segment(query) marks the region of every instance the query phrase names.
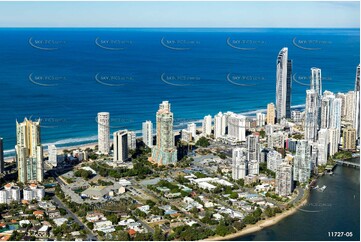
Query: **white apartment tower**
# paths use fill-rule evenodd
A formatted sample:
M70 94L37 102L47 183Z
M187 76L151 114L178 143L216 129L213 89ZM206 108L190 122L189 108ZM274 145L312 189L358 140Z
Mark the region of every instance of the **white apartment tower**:
M283 118L290 118L291 113L290 109L291 99L291 85L292 65L292 61L288 59L288 48L285 47L281 49L278 55L276 65L277 70L276 71L276 117L278 122Z
M205 116L202 122L202 132L204 136L210 136L212 132L212 119L211 115L206 115L208 116Z
M146 121L142 123L142 138L144 143L147 147L152 148L153 146L153 125L151 121Z
M110 116L109 112L99 112L97 116L98 128L98 149L100 153L105 154L109 154L110 146Z

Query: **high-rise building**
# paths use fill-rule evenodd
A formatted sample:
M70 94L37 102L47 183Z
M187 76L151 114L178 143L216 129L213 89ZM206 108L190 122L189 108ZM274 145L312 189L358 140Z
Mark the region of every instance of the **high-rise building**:
M281 131L277 131L279 132L274 132L267 137L268 147L271 148L284 148L284 144L285 138L284 133Z
M287 196L291 194L293 190L293 185L292 166L286 162L282 162L278 167L276 173L276 185L275 190L276 194L280 195L281 196Z
M192 137L194 140L196 137L196 124L194 123L190 123L188 124L187 125L187 129L190 133L191 131Z
M360 63L357 67L356 71L355 90L354 89L355 95L355 100L354 109L355 109L354 113L353 126L356 130L356 138L359 139L360 137Z
M302 121L302 112L298 110L295 110L291 112L291 118L294 122L298 123Z
M228 137L235 139L237 141L246 141L246 118L245 116L233 113L228 116Z
M17 164L18 168L18 181L25 183L32 181L37 182L43 182L44 165L43 162L43 149L41 144L40 129L40 119L34 122L25 118L23 122L19 124L16 120L16 125L17 143L15 147Z
M297 144L296 153L295 157L294 155L293 176L295 181L303 182L307 182L311 175L311 163L312 165L311 156L311 152L309 142L306 140L299 140Z
M224 120L225 122L224 115L221 113L223 112L220 112L214 116L214 138L217 139L221 137L225 134L225 127Z
M325 91L323 96L321 100L321 124L320 129L325 129L330 127L331 116L332 110L332 104L335 97L331 92Z
M202 132L204 136L210 136L212 131L212 119L211 115L206 115L208 116L205 116L202 122Z
M128 143L128 149L131 150L135 150L136 148L136 135L134 131L127 131Z
M258 175L259 173L259 162L256 160L250 160L248 163L248 174L254 175Z
M98 128L98 149L100 153L105 154L109 154L110 146L110 116L109 112L99 112L97 116Z
M355 113L355 92L353 91L349 91L346 95L346 104L345 102L346 113L345 120L351 122L353 122L353 120L355 116L354 111Z
M52 165L54 167L56 167L58 163L57 147L53 144L52 144L48 146L48 163Z
M329 134L328 132L329 151L329 155L332 156L336 153L338 152L339 137L339 133L337 129L333 128L329 128L331 129L328 129Z
M247 160L249 161L253 160L257 160L258 154L257 146L259 138L259 136L255 135L251 135L247 136L247 143L246 141L247 149Z
M126 130L121 130L113 133L113 161L116 162L125 162L128 158L128 131Z
M328 129L320 129L320 130L318 133L318 152L317 165L324 165L327 163L328 153L329 140L328 133L329 133Z
M265 124L266 115L263 113L256 113L256 123L258 127L263 127Z
M142 123L142 136L144 144L150 148L154 147L153 146L153 125L151 121L146 121Z
M188 129L182 129L181 132L181 140L182 140L188 143L192 141L192 132L187 130Z
M3 138L0 137L0 173L3 173L4 171L4 157L3 142Z
M283 118L290 118L291 112L290 108L291 106L291 85L292 65L292 61L288 59L288 48L285 47L281 49L278 55L276 65L277 65L276 78L276 117L278 122Z
M275 111L275 107L273 103L269 103L267 106L267 118L266 116L267 124L270 125L274 125L275 123L275 115L276 115Z
M166 165L174 163L177 161L177 150L175 146L175 140L173 132L173 114L170 109L170 104L168 101L164 101L159 105L159 109L156 114L156 144L152 150L152 160L159 165Z
M306 140L313 141L317 140L318 123L319 109L319 100L317 92L314 90L306 90L306 96L305 117L304 128L305 138Z
M351 127L347 127L343 132L343 148L351 150L356 148L356 129L355 129Z
M277 169L279 165L283 162L282 156L283 155L278 152L274 150L270 150L267 155L267 169L271 170L272 171L276 172Z
M243 179L247 176L248 172L248 162L246 158L247 150L244 148L234 148L232 151L232 179L236 180Z
M321 69L314 67L312 68L311 69L311 79L310 88L311 90L315 90L318 95L321 96L322 96L322 84L321 73Z
M343 93L337 93L336 96L336 98L340 98L341 100L341 118L344 119L345 119L346 115L346 95Z

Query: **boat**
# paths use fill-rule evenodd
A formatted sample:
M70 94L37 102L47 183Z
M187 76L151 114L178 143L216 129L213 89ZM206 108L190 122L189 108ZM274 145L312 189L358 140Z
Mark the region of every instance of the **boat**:
M327 186L325 185L320 188L318 190L322 192L325 190Z
M318 184L317 186L312 189L319 189L319 188Z

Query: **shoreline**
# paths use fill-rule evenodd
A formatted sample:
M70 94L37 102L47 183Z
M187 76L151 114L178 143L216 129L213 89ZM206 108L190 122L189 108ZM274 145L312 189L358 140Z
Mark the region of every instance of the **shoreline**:
M79 145L66 146L62 147L57 147L57 153L58 155L63 154L63 150L67 149L68 150L80 149L84 150L88 148L94 148L97 144L98 146L98 142L90 142L92 143L87 143ZM4 157L4 162L7 163L13 162L15 160L15 156L7 156L9 157ZM44 149L43 156L46 157L48 156L48 149Z
M225 241L246 235L252 233L259 231L267 227L269 227L278 223L287 217L297 212L299 208L306 204L308 200L309 196L309 192L307 192L307 196L306 194L302 199L302 201L295 206L286 211L283 212L273 217L269 218L268 219L259 221L255 224L251 225L247 225L246 227L241 230L236 232L222 237L223 236L215 236L202 240L203 241Z

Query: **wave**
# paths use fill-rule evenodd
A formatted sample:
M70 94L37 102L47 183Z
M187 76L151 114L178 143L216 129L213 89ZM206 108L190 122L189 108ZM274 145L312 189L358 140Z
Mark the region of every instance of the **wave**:
M59 147L57 148L67 148L76 145L81 145L97 141L97 135L92 135L92 136L77 138L69 138L43 144L44 148L46 151L48 146L53 144L57 146ZM189 120L176 123L173 127L175 132L178 132L185 128L188 123L195 123L197 124L202 123L203 119L189 119ZM257 113L260 112L265 112L268 110L266 109L260 109L256 110L248 111L240 113L239 114L246 116L252 116ZM4 155L5 157L14 156L15 154L15 149L10 149L8 150L4 150ZM290 107L293 109L304 108L306 104L299 104L301 105L296 105ZM135 130L136 135L138 138L142 134L142 130ZM112 133L111 136L112 138Z

